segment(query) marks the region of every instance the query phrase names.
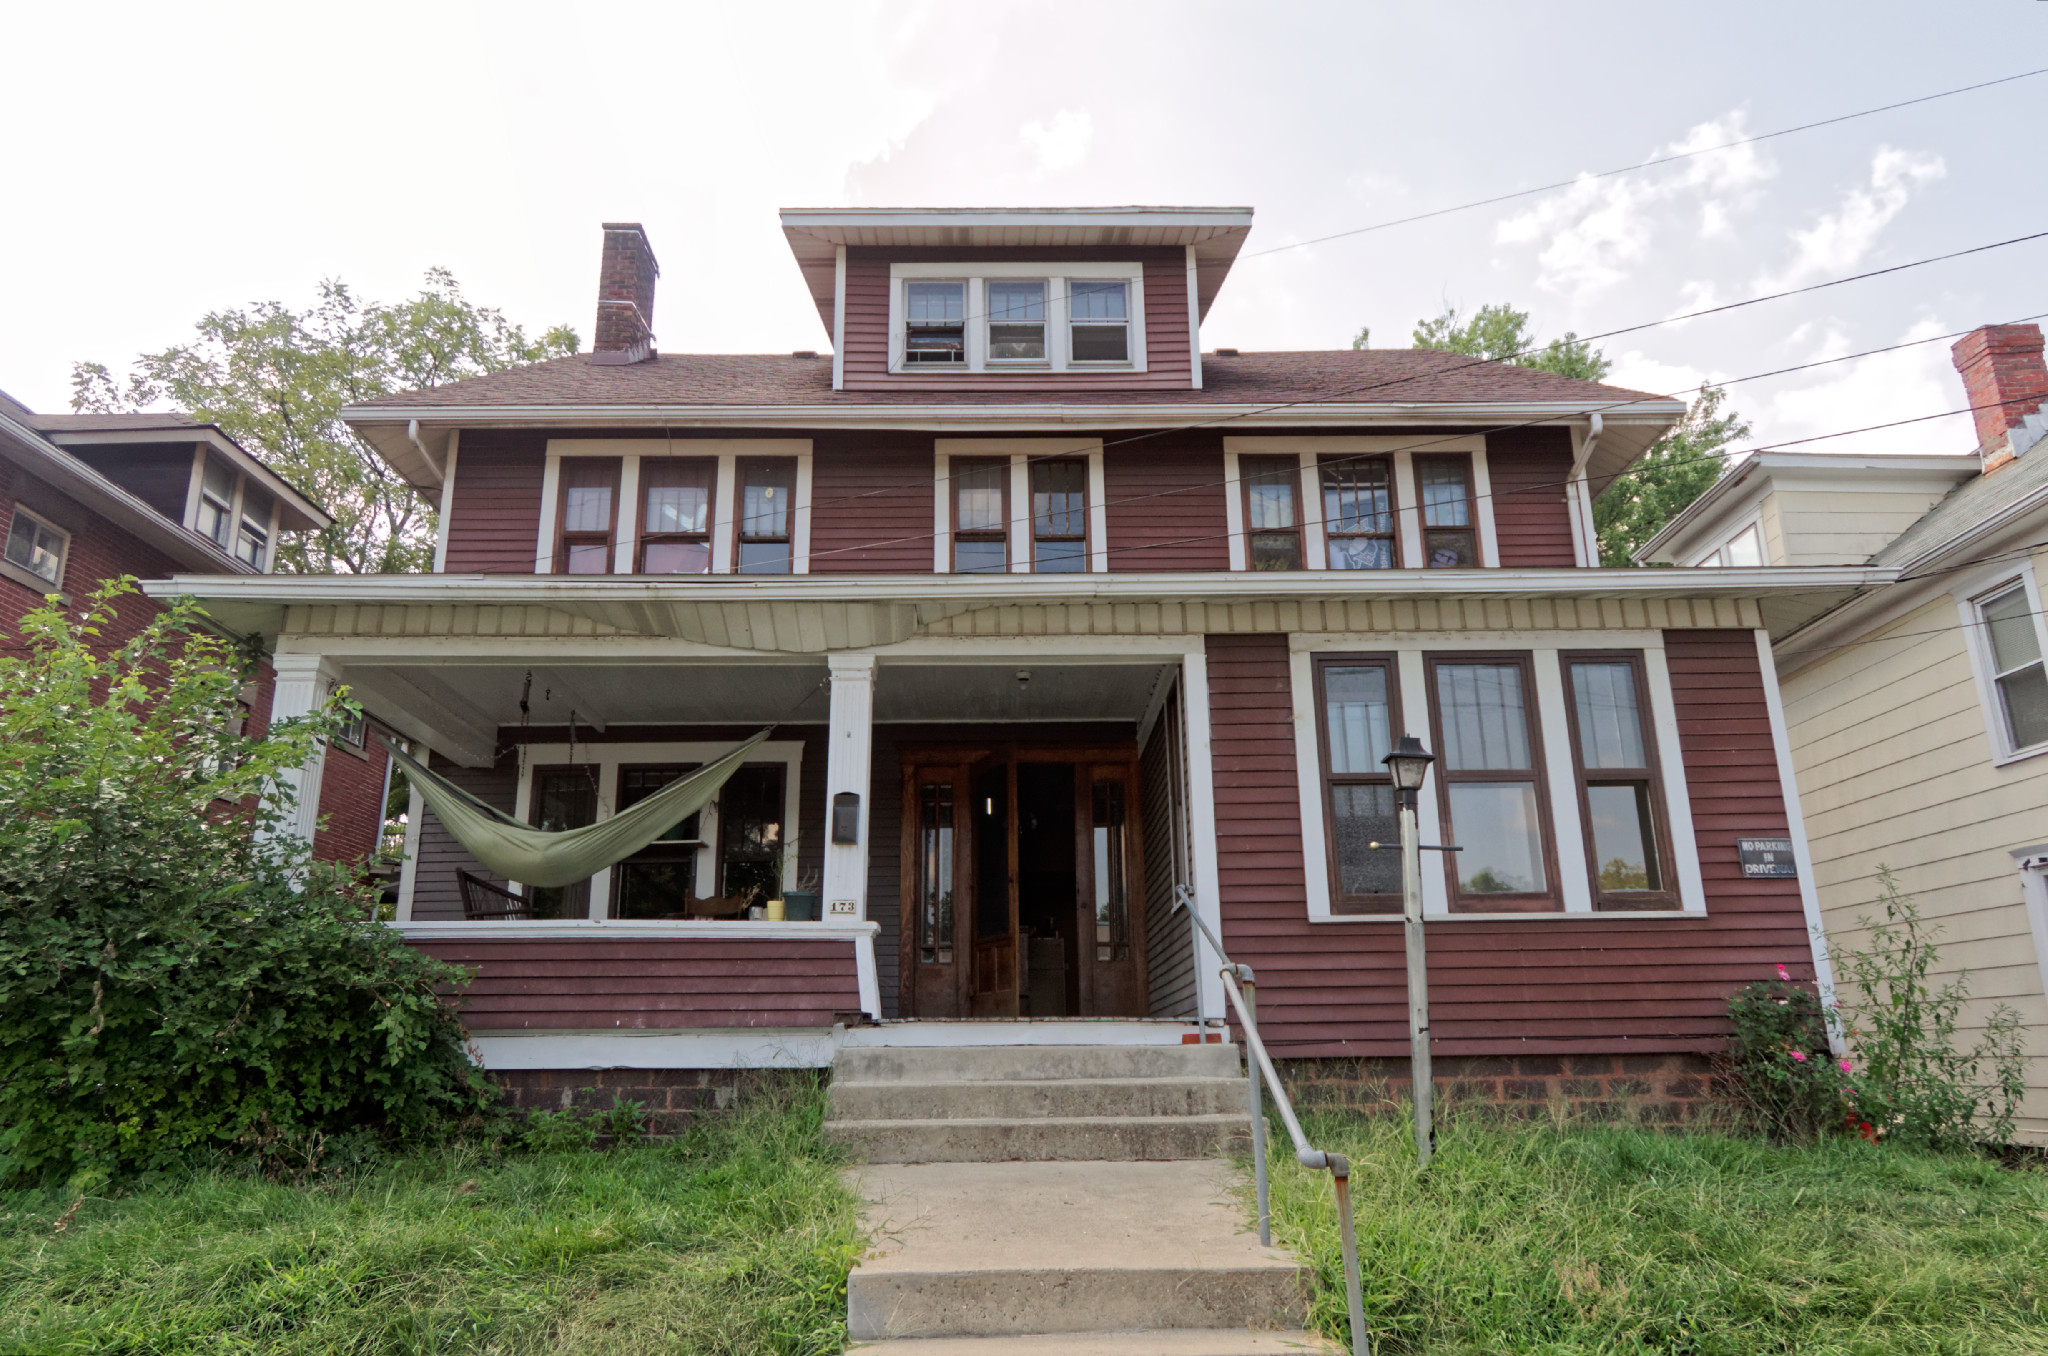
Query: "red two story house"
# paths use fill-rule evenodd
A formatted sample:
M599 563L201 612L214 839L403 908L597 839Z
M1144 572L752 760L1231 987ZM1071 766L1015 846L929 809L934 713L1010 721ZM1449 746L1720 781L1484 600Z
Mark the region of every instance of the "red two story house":
M350 423L443 508L436 573L405 577L179 576L153 592L198 595L227 625L271 636L300 693L343 682L464 786L529 823L566 828L618 812L767 723L777 728L713 805L642 852L566 889L532 890L485 874L416 802L396 926L429 951L475 969L463 1011L485 1063L533 1086L592 1070L826 1064L842 1045L1186 1042L1226 1027L1221 981L1171 904L1179 885L1261 982L1261 1023L1277 1056L1400 1075L1407 1051L1397 853L1385 750L1411 731L1438 756L1422 801L1422 839L1464 848L1425 861L1436 1067L1447 1076L1640 1079L1667 1093L1725 1040L1727 993L1784 965L1828 982L1770 656L1771 640L1883 574L1868 568L1598 569L1590 503L1683 414L1678 401L1432 351L1202 352L1199 329L1253 224L1248 208L1053 209L785 211L782 226L831 348L765 355L659 353L653 331L657 258L638 225L605 227L595 352L350 408ZM780 894L791 916L757 919L749 905Z

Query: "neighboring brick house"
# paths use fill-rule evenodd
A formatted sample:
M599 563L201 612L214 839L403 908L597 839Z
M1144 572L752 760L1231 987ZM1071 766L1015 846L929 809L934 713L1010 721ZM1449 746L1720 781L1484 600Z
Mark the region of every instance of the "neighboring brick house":
M742 1065L828 1063L842 1044L1196 1041L1226 1025L1222 985L1170 906L1184 885L1237 959L1256 967L1266 1039L1308 1081L1404 1074L1408 1048L1395 858L1385 745L1406 729L1440 755L1422 798L1422 840L1466 849L1424 871L1437 1068L1469 1090L1595 1102L1687 1100L1728 1034L1727 995L1781 965L1828 984L1771 657L1773 639L1891 573L1878 567L1602 570L1591 500L1683 416L1683 402L1434 351L1202 352L1199 328L1252 226L1248 208L789 210L781 223L833 351L762 355L657 353L653 335L656 257L637 224L605 227L596 351L351 407L344 415L401 475L443 504L435 573L397 578L181 575L152 592L199 597L238 626L272 635L302 694L344 680L462 784L527 822L562 828L608 816L768 722L780 727L713 806L641 853L562 890L511 889L525 918L481 918L478 863L416 802L396 926L433 953L477 969L464 1014L485 1063L548 1089L591 1068L630 1088ZM1796 873L1745 866L1742 839L1791 839ZM808 921L740 917L751 898L819 899Z
M2031 1060L2018 1134L2030 1143L2048 1143L2048 760L2048 631L2037 573L2048 558L2048 369L2037 324L1980 327L1953 345L1953 358L1974 415L1975 450L1919 456L1761 454L1743 461L1642 550L1641 559L1663 565L1880 566L1896 581L1861 594L1781 638L1775 653L1827 930L1837 944L1861 942L1860 918L1875 914L1885 868L1938 927L1942 982L1967 971L1972 998L1962 1014L1962 1039L1974 1042L1996 1004L2019 1012Z
M51 593L74 605L107 580L128 576L150 581L190 570L256 578L272 571L279 534L326 527L328 515L216 428L176 414L40 415L0 392L0 634L13 634L22 616ZM358 862L370 856L380 838L387 759L382 748L359 733L359 744L338 743L322 777L320 811L328 821L313 842L316 858ZM129 641L162 607L144 594L118 601L115 622L104 634L110 648ZM266 662L242 693L252 732L267 726L277 677Z

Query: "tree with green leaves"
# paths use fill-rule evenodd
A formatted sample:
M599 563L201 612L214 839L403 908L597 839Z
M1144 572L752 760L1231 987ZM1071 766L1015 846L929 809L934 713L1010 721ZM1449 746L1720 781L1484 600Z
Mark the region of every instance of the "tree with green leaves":
M1725 389L1703 385L1681 421L1607 488L1594 503L1594 517L1602 566L1629 567L1634 553L1718 480L1725 468L1730 443L1750 436L1750 425L1732 411L1724 412Z
M580 339L566 324L531 338L496 309L473 304L447 270L433 269L419 294L396 305L362 301L342 281L322 281L316 305L300 311L275 301L210 313L197 323L197 339L137 358L124 381L99 362L75 363L72 408L81 412L124 412L168 405L221 428L334 515L332 528L280 541L276 568L297 573L411 573L430 569L437 507L396 475L339 417L345 405L578 352Z
M1413 347L1460 353L1590 381L1603 380L1613 365L1600 351L1571 332L1543 344L1532 334L1529 313L1504 303L1483 305L1467 319L1449 304L1440 315L1417 323L1412 335Z
M466 1057L464 1031L442 992L467 978L371 921L373 894L338 864L308 863L307 845L281 832L293 800L286 777L340 721L335 701L308 717L245 731L238 700L254 656L210 633L190 599L174 604L118 648L105 641L116 600L135 592L126 579L104 586L74 612L51 601L20 621L21 645L0 652L0 1186L60 1181L83 1191L109 1179L176 1170L216 1153L252 1152L273 1168L304 1170L338 1132L391 1140L437 1134L488 1111L492 1091Z

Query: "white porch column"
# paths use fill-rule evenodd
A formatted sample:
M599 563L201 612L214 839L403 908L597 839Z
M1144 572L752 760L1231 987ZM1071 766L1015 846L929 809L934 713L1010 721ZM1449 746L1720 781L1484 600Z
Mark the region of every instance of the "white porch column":
M836 923L867 918L867 872L871 782L873 693L877 657L871 654L829 655L830 699L825 794L826 838L821 888L821 904L825 920ZM860 997L863 1010L876 1019L881 1015L878 972L872 933L856 944ZM849 844L831 842L834 799L843 792L859 796L856 842Z
M269 719L272 725L308 714L323 705L337 674L324 655L303 653L286 653L273 656L275 679ZM263 836L270 838L287 836L298 840L310 849L318 825L320 788L326 750L324 742L314 749L303 766L283 772L282 779L295 795L292 810Z

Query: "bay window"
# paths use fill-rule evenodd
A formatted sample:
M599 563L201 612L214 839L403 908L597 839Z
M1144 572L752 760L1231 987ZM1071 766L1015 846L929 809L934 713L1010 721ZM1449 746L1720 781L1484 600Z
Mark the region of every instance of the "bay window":
M1392 569L1398 563L1391 470L1388 458L1326 457L1319 468L1329 568L1337 570Z
M1679 907L1670 872L1671 850L1649 704L1643 661L1640 652L1598 652L1563 656L1575 768L1595 904L1600 909L1666 909Z
M1291 456L1243 456L1237 459L1243 494L1247 566L1254 571L1297 570L1303 568L1303 550L1297 502L1301 474L1299 460Z
M1435 740L1439 753L1437 784L1446 839L1464 850L1445 855L1452 911L1545 911L1559 908L1541 756L1541 744L1529 656L1459 655L1426 656Z
M1315 672L1328 863L1333 914L1394 913L1401 909L1401 854L1387 848L1398 843L1395 791L1384 760L1400 725L1395 661L1390 657L1340 656L1319 660Z
M711 502L716 463L708 459L645 458L640 465L641 503L639 517L640 542L636 570L646 574L699 574L708 572L711 564Z

